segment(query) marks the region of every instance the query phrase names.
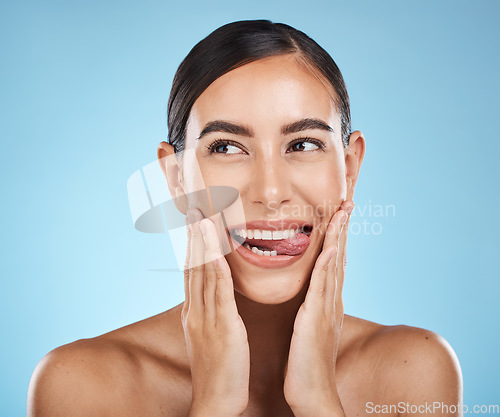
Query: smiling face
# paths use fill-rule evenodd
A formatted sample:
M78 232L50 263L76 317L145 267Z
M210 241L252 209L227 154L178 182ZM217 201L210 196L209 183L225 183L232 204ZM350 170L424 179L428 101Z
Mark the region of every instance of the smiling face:
M231 235L241 243L245 237L251 246L242 246L226 255L237 291L254 301L270 304L282 303L296 296L308 280L316 259L321 250L326 225L343 200L351 197L355 182L345 180L349 169L346 165L347 152L342 144L340 118L333 100L335 91L298 61L296 55L288 54L261 59L228 72L213 82L197 99L191 110L186 132L186 150L194 149L200 171L190 169L194 163L184 159L182 172L184 193L199 189L201 182L208 186L232 186L240 192L246 224L233 222L230 215L225 216ZM254 246L270 251L269 255L254 253L246 248ZM260 230L271 230L271 240L261 240ZM294 230L282 234L279 230Z

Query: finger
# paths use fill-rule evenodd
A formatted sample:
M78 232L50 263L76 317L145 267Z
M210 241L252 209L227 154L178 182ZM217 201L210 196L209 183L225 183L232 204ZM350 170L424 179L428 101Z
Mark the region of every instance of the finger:
M238 321L234 319L239 316L234 295L234 287L230 268L222 252L216 226L212 221L205 220L199 224L205 228L205 236L207 248L206 253L207 268L209 272L206 276L206 287L205 291L207 300L213 301L216 325L225 327L228 330L232 330Z
M325 299L327 294L326 281L326 277L329 269L329 265L336 255L337 251L337 246L329 246L331 247L324 248L316 260L311 276L309 287L306 295L305 302L307 309L313 309L319 311L325 311Z
M340 255L338 245L335 245L337 249L328 266L326 274L326 279L325 314L333 323L336 319L335 314L335 307L338 301L338 295L340 291L340 282L342 278L338 275L340 275L337 271L337 267L339 263Z
M345 200L341 205L341 209L347 212L348 217L344 224L340 235L338 241L338 248L339 248L336 262L335 275L337 281L336 284L337 286L335 291L337 303L342 300L342 294L345 276L346 262L346 249L349 226L350 217L355 205L352 200Z
M324 307L327 314L331 313L335 297L335 287L337 260L339 253L339 237L342 231L344 225L347 219L347 213L340 208L333 216L329 224L328 224L323 245L324 248L332 247L336 248L335 258L329 263L325 274L323 275L325 291L325 300Z
M225 257L223 256L215 259L216 277L216 292L215 296L216 302L216 320L217 326L220 326L228 331L230 331L236 328L235 326L238 322L236 319L239 315L234 294L234 286L230 268Z
M329 222L326 229L323 244L323 249L330 246L337 245L339 237L342 231L344 224L348 217L346 211L342 209L342 205L338 211L334 213Z
M200 223L200 229L202 233L205 245L204 260L205 264L204 283L204 299L206 319L211 323L215 324L216 316L216 302L215 298L217 274L214 260L222 256L220 250L220 246L216 228L214 223L209 219L203 219Z
M326 297L334 298L334 291L331 287L327 286L328 282L328 273L331 264L336 265L335 260L332 261L333 257L337 255L338 249L338 239L345 216L345 212L340 208L333 214L327 226L324 237L322 251L318 257L312 272L308 292L306 295L306 300L311 308L316 308L326 312Z
M184 267L184 287L185 299L184 301L182 314L184 318L189 310L189 297L190 299L189 290L189 283L190 275L189 268L190 258L191 236L191 227L187 218L186 217L187 233L187 250Z
M333 240L337 239L336 245L338 249L335 261L330 266L327 276L327 294L325 306L327 316L331 318L333 325L343 319L343 301L342 294L345 275L346 255L346 249L347 235L350 215L354 207L352 200L346 200L341 205L339 209L346 212L341 231L337 238L336 234L330 237Z
M204 255L205 247L199 225L199 221L203 219L203 216L199 210L189 209L189 215L191 231L190 250L189 248L190 256L188 272L189 274L189 311L195 313L201 313L204 308L203 288L204 286L203 278L204 272Z
M344 317L344 308L343 303L341 283L340 277L336 274L334 282L335 282L335 295L333 303L331 303L331 308L329 305L327 311L327 317L329 317L331 326L339 333L336 334L340 335L342 329ZM336 262L340 264L340 256L337 256ZM337 270L337 268L334 269Z
M343 324L344 312L344 307L343 303L342 290L340 287L341 283L340 283L339 279L336 279L336 287L335 291L337 296L335 298L333 310L331 313L329 313L332 320L340 330ZM339 259L336 261L339 262Z
M345 253L345 246L347 239L347 234L349 215L352 211L354 204L351 200L344 200L340 206L338 211L333 215L325 234L324 247L336 245L338 249L337 260L336 258L334 265L334 269L329 273L327 278L328 288L327 290L331 297L335 294L341 294L342 290L344 277ZM336 292L334 290L335 278L340 282L340 290Z
M345 267L345 250L349 225L351 214L354 208L354 202L351 200L346 200L341 204L340 208L347 212L348 216L347 220L344 225L339 240L339 260L341 260L344 262L339 262L338 268Z

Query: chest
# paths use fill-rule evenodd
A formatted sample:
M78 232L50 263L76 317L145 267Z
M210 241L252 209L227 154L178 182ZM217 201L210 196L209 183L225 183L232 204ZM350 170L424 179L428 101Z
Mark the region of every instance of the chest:
M117 415L121 417L128 416L161 417L186 417L189 412L192 399L192 390L190 373L182 372L170 372L166 373L154 372L146 372L140 379L136 379L131 386L131 391L122 395L123 400L123 407ZM370 407L376 404L383 404L388 401L384 394L387 390L373 376L368 367L361 365L361 361L357 361L349 366L339 365L338 393L346 415L355 417L369 413ZM294 416L284 397L281 386L274 389L267 390L266 395L250 394L249 404L242 417L290 417ZM389 412L385 417L391 417Z
M364 415L370 412L370 408L377 404L384 404L384 400L376 386L370 386L370 384L361 384L359 380L352 379L351 381L346 381L339 390L339 394L346 416L353 417ZM149 398L149 406L153 403L157 404L148 415L157 417L161 416L176 417L184 417L188 415L192 398L191 395L191 385L186 381L182 384L168 387L161 395L159 393ZM294 414L284 399L283 394L275 393L264 400L250 397L248 406L242 417L294 417ZM393 414L385 414L389 417Z

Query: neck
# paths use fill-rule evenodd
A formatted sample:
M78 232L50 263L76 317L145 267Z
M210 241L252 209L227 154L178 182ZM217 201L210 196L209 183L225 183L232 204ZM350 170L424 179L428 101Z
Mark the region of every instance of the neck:
M263 392L268 391L273 387L282 388L285 366L287 362L295 318L297 313L305 298L308 288L307 284L294 298L284 303L273 305L257 303L235 291L235 297L239 313L246 327L250 351L250 384L255 390Z

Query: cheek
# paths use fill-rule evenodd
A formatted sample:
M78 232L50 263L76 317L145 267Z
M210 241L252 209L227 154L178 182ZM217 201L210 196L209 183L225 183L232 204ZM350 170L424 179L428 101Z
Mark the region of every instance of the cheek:
M343 167L336 164L329 163L319 165L313 170L307 172L303 172L295 177L296 190L303 196L305 201L315 207L315 214L322 217L326 216L330 217L341 202L345 199L347 190L345 176Z
M250 171L238 164L222 163L218 161L200 158L200 171L199 176L202 177L202 181L197 181L198 184L203 183L206 188L210 186L226 186L238 190L240 193L251 184L253 178Z
M242 177L240 169L226 166L210 161L196 155L195 151L190 151L184 158L183 170L185 190L191 193L195 191L201 190L213 185L222 186L231 186L235 188L239 187L238 179Z
M183 170L183 175L185 192L190 193L207 188L205 185L206 184L205 179L203 173L203 168L200 164L194 149L186 147L184 153L182 166Z

